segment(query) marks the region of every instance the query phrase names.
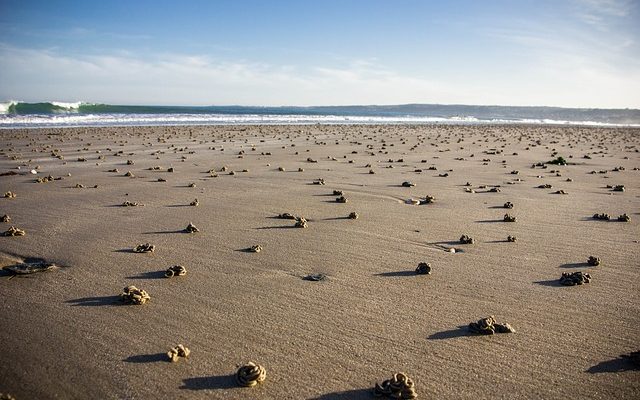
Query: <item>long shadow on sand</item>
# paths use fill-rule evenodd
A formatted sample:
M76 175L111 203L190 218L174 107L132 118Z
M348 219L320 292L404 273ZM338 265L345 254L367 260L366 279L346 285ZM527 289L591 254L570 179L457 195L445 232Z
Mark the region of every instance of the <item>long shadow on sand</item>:
M380 273L374 274L375 276L390 277L400 277L415 276L417 275L415 271L411 270L403 270L401 271L384 272Z
M581 262L579 263L569 263L563 264L558 267L562 268L585 268L590 267L588 263L586 262Z
M309 399L311 400L350 400L371 399L373 395L372 394L372 389L357 389L351 390L338 392L334 392Z
M475 221L473 222L480 223L500 223L505 221L502 219L495 219L493 220L481 220Z
M428 337L428 339L433 340L442 340L460 337L474 336L469 333L467 326L459 326L458 328L439 332L433 334Z
M143 232L142 234L146 235L157 234L170 234L185 233L189 233L184 230L185 229L182 229L178 230L160 231Z
M555 287L564 287L564 286L560 284L558 279L551 279L553 280L548 280L538 281L532 282L534 283L542 286Z
M214 376L190 378L183 379L183 385L179 389L196 390L226 389L231 389L237 387L235 380L235 375L221 375L219 376Z
M293 225L282 225L280 226L274 226L258 227L253 229L257 229L260 230L269 229L299 229L301 228L297 228Z
M119 296L97 296L95 297L88 297L75 299L71 300L67 300L66 303L71 303L72 306L117 306L122 304Z
M169 361L166 353L158 353L154 354L144 354L131 356L123 360L123 361L131 363L150 363L164 361Z
M165 279L165 271L149 271L147 272L139 273L138 275L125 277L127 278L125 279Z
M593 373L614 373L628 371L635 371L640 370L640 365L633 363L628 355L622 355L617 358L601 362L589 368L586 372Z

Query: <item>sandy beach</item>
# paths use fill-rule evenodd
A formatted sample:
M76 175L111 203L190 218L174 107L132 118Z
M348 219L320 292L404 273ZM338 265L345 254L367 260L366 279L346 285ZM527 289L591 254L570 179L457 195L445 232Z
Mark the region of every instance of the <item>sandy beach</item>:
M23 275L4 270L0 279L0 391L20 399L370 399L374 385L402 371L412 378L420 399L544 398L631 399L640 398L640 368L628 356L640 349L640 129L551 126L485 125L278 125L270 126L121 127L0 130L0 195L11 191L16 197L0 197L0 213L11 219L0 224L2 233L12 226L26 231L24 236L0 237L1 267L36 261L56 264L52 270ZM250 360L266 368L266 381L249 389L237 386L235 371ZM466 325L490 316L513 327L515 334L476 335ZM124 304L119 294L130 284L146 291L151 299L143 305ZM562 273L587 272L592 281L574 287L559 284ZM192 350L188 358L171 363L165 353L180 343ZM295 220L276 218L284 212L307 219L307 228L294 228ZM165 270L179 264L188 274L165 279ZM156 247L152 253L135 253L131 249L146 242ZM430 263L431 273L423 276L414 271L420 262ZM323 281L304 280L309 274L323 274ZM430 204L410 204L428 196L434 196ZM600 258L598 267L587 264L589 256ZM473 238L473 244L460 244L462 234ZM594 214L609 214L610 220L593 219ZM569 165L547 164L562 157ZM200 232L184 232L191 222ZM515 222L504 222L505 213L517 218ZM260 244L260 253L246 250Z

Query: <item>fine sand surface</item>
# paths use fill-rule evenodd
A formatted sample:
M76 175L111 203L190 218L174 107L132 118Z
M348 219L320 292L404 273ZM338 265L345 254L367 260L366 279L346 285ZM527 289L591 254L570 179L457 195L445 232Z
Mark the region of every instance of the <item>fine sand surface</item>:
M415 381L419 399L566 398L599 399L640 398L640 369L625 356L640 349L640 129L516 126L444 126L296 126L138 127L14 130L0 130L0 173L17 172L0 177L0 195L11 190L16 198L0 198L0 215L7 214L12 221L0 224L1 232L13 225L27 232L23 237L0 237L2 267L35 257L56 263L60 268L36 274L0 277L0 391L22 399L130 399L191 398L246 399L370 399L373 385L402 370ZM511 325L517 333L474 337L465 325L491 315ZM251 360L267 368L266 382L253 388L236 387L235 369ZM118 296L128 284L147 290L152 299L145 305L122 305ZM580 286L559 286L562 272L589 271L593 281ZM180 343L192 350L189 358L175 363L166 362L166 351ZM284 212L306 217L309 227L297 230L292 220L273 218ZM187 276L164 279L163 272L177 263L187 268ZM135 254L129 249L147 241L157 247L152 254ZM420 261L432 264L432 275L417 275L413 272ZM572 165L531 166L563 156ZM406 199L435 196L433 204L408 205ZM327 279L316 283L301 278L312 273L327 274ZM342 190L349 203L336 203L333 190ZM181 232L190 221L201 230L196 234ZM593 220L594 213L610 213L611 221ZM600 257L601 266L587 266L588 256ZM474 238L475 244L459 244L462 233ZM517 217L517 223L502 222L506 212ZM263 247L260 253L242 251L258 243ZM35 179L48 176L62 179L38 184ZM137 207L120 207L124 201L144 203ZM623 193L606 186L626 185ZM616 221L625 212L631 221ZM354 210L359 219L345 218ZM327 185L312 184L321 177ZM515 208L502 208L510 200Z

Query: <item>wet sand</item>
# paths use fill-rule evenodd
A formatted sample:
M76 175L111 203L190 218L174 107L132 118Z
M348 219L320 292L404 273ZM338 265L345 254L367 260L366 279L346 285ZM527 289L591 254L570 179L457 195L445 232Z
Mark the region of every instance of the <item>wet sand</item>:
M25 237L0 237L0 267L36 258L57 264L59 269L15 277L5 270L0 278L0 391L22 399L84 398L371 399L373 385L402 370L415 381L419 398L477 399L482 398L639 398L640 369L623 355L640 350L640 228L640 130L549 126L313 126L128 127L0 130L0 173L17 173L0 176L0 195L12 191L16 198L0 198L0 212L12 220L0 223L3 233L11 226L26 230ZM252 360L267 368L267 381L252 388L239 388L233 378L237 367ZM514 327L517 333L475 336L465 326L490 314ZM147 291L152 299L144 305L123 305L118 295L130 284ZM557 282L563 272L588 271L592 282L567 288ZM192 351L188 359L170 364L165 353L181 342ZM307 229L294 228L294 220L274 218L284 212L308 219ZM164 279L165 269L183 264L188 275ZM137 254L130 249L145 242L156 246L153 253ZM414 270L422 262L431 263L431 275L416 275ZM301 279L308 274L325 274L327 279L318 282ZM428 195L436 198L432 204L407 205ZM542 164L562 156L570 165ZM334 190L341 190L348 203L337 203ZM589 255L601 258L600 266L587 265ZM595 213L609 213L610 221L592 219ZM472 236L474 244L460 244L462 234ZM183 232L191 221L200 232ZM125 201L141 203L136 207L122 207ZM54 180L37 184L36 179L49 176ZM505 212L518 220L504 223ZM245 251L259 243L261 252ZM616 221L625 212L631 221Z

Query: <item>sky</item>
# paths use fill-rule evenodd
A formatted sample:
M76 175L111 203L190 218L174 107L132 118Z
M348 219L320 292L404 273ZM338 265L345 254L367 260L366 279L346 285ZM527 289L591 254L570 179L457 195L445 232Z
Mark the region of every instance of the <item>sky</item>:
M582 107L589 108L640 108L640 0L560 0L462 1L394 0L252 1L234 0L186 1L143 0L65 1L0 0L0 100L87 102L117 104L182 105L328 105L420 103Z

